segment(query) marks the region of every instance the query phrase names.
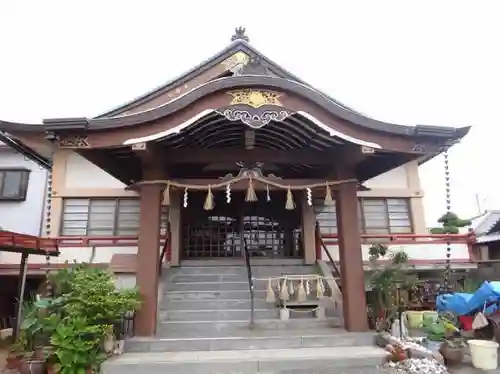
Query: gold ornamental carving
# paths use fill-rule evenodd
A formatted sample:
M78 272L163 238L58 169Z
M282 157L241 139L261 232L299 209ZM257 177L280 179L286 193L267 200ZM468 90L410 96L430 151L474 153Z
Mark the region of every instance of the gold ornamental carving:
M241 89L243 90L230 91L229 93L233 98L230 105L235 105L242 104L250 106L254 108L259 108L265 105L271 105L283 107L279 99L283 95L277 92L271 91L256 90L248 89Z
M238 51L228 58L221 63L227 68L225 69L230 69L236 66L241 65L245 65L247 64L249 60L249 56L245 53L242 51Z
M89 148L90 146L87 136L76 135L71 137L65 138L60 140L59 143L60 148Z

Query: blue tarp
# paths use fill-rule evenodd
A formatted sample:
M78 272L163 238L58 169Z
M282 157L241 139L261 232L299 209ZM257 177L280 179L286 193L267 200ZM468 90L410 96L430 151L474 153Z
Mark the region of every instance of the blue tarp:
M474 312L481 311L484 307L485 303L500 301L500 282L484 282L482 286L473 294L463 293L446 294L437 296L436 301L436 307L439 312L451 312L458 316L470 314ZM499 308L498 304L494 304L485 309L485 314L490 314L498 310Z

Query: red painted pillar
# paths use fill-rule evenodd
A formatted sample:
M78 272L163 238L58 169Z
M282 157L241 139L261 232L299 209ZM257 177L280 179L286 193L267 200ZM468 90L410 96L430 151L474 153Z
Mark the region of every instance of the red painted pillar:
M152 336L156 333L159 271L158 273L160 258L159 246L160 240L161 206L161 201L163 186L153 185L142 185L139 192L140 196L140 219L137 262L136 283L142 299L142 305L137 312L135 322L135 334L138 336Z
M357 332L368 331L368 324L364 273L361 244L361 235L359 226L358 211L357 187L356 183L346 183L339 186L336 204L337 208L338 236L340 260L340 268L342 288L345 328L349 331Z

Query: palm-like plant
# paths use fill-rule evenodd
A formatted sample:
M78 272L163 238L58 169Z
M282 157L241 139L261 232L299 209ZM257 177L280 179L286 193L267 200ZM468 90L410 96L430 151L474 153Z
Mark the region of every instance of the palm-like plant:
M372 305L373 311L377 320L376 325L377 330L388 330L392 322L398 313L398 309L403 305L404 301L400 294L400 290L405 290L412 289L418 280L417 276L406 269L409 258L407 253L403 250L399 250L390 252L385 244L376 244L371 246L369 252L372 271L370 282L372 287ZM386 265L380 264L380 259L387 256L390 258L390 263Z

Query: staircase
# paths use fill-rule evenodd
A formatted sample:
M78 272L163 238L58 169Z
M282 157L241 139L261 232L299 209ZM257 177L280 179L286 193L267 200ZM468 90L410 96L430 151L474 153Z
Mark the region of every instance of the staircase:
M283 275L315 275L318 269L314 266L295 265L281 266L252 265L252 272L255 279L254 328L249 328L251 309L247 271L244 266L215 266L189 266L167 269L161 285L162 296L160 301L157 334L155 338L135 338L126 342L125 354L102 365L104 374L174 373L178 374L187 373L293 373L317 373L344 372L347 367L371 367L383 362L385 355L383 351L373 347L373 335L368 333L349 333L340 328L340 317L332 316L319 320L307 311L291 311L289 320L280 320L279 310L274 304L266 302L266 290L268 286L268 278Z

